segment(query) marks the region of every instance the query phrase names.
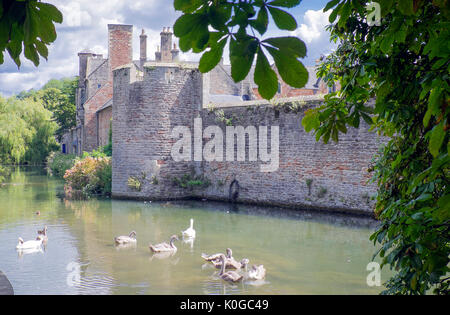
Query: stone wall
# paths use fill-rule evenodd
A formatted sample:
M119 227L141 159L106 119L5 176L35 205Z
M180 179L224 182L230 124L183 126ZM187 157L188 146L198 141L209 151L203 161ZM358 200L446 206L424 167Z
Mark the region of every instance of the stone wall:
M176 162L171 159L171 149L174 141L171 137L172 129L176 126L188 126L191 122L200 112L202 101L202 76L196 68L174 63L147 63L144 68L144 76L142 81L136 81L136 75L134 67L127 66L114 70L113 125L113 174L112 189L114 197L119 198L172 199L185 198L191 195L189 191L172 186L173 179L189 172L191 162ZM128 185L129 179L142 183L142 190Z
M373 213L373 202L369 199L376 191L376 185L367 183L371 176L367 171L372 158L381 143L375 134L368 131L368 126L362 123L359 129L350 128L346 135L341 135L339 144L317 142L312 134L306 133L301 125L301 120L306 110L312 106L317 106L318 101L309 101L292 109L289 103L274 107L270 104L262 105L224 107L213 110L202 110L203 129L214 124L223 130L225 139L225 119L231 119L233 126L255 126L258 130L258 126L279 126L279 170L268 173L262 173L260 167L263 162L249 162L248 150L249 144L247 138L246 147L246 162L201 162L197 169L211 184L205 189L197 189L194 195L200 198L223 200L229 200L231 192L235 193L236 187L229 186L236 180L239 185L238 202L272 205L308 209L338 210L348 212ZM227 151L224 144L223 152Z
M219 108L203 108L203 98L202 76L195 67L172 64L146 63L143 80L138 81L134 68L129 66L114 70L113 126L113 197L152 200L188 198L192 197L228 201L231 195L236 198L235 202L282 206L303 209L334 210L371 214L373 210L373 202L369 199L376 191L376 187L368 182L370 176L367 170L372 157L380 145L380 141L375 134L368 132L368 126L363 124L359 129L350 129L346 135L341 135L339 144L325 144L316 142L314 135L306 133L301 125L301 119L308 108L319 105L321 101L313 98L307 101L273 105L258 101L227 105ZM248 153L244 162L206 161L193 161L175 162L171 155L172 145L180 139L171 137L175 126L188 126L192 135L194 118L201 118L203 131L208 126L218 126L224 133L224 143L223 152L226 152L225 142L226 124L245 127L279 126L279 167L276 171L265 173L261 171L261 161L249 162ZM173 180L184 178L203 182L205 186L182 187ZM130 179L141 184L140 189L129 185ZM210 140L203 138L203 145ZM192 146L192 157L196 147ZM247 141L246 150L250 147Z

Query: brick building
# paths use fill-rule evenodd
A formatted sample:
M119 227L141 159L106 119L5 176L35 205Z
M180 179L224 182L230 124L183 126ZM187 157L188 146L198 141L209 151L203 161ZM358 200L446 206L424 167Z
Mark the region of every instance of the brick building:
M84 50L79 53L79 82L76 96L77 118L77 126L63 136L61 145L63 153L72 153L80 155L84 151L90 151L107 144L112 115L113 95L113 70L124 65L132 65L138 76L143 77L144 65L149 61L147 57L147 36L143 30L139 37L140 43L140 60L132 60L132 43L133 25L126 25L108 24L108 59L89 50ZM210 103L217 104L256 100L261 99L256 85L253 80L254 68L251 69L247 78L241 82L235 83L231 76L231 66L221 63L204 77L208 78L202 88ZM276 97L285 98L309 95L325 94L329 91L324 82L316 78L315 67L307 67L309 74L309 80L306 86L301 89L291 88L280 79L279 90ZM173 34L169 28L163 28L161 34L161 43L157 50L153 63L165 63L178 62L179 51L173 43ZM198 65L191 62L183 62L183 64Z

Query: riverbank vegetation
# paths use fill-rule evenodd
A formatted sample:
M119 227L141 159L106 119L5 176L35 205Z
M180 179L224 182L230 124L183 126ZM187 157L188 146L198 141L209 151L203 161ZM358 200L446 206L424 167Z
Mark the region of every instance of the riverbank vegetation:
M52 152L47 159L47 170L49 175L62 178L65 174L68 169L72 168L76 161L76 155L70 154L64 154L60 152Z
M59 147L54 135L59 126L52 119L52 113L44 107L41 101L27 98L23 100L13 97L6 99L0 97L0 164L42 164L51 151L57 150Z
M10 175L11 171L8 167L2 166L0 164L0 184L2 184Z
M41 90L32 90L20 93L7 99L0 97L0 164L12 164L16 165L23 164L43 164L51 152L59 150L58 141L64 132L75 126L76 118L75 93L77 82L77 78L67 78L60 80L50 80Z
M76 160L72 168L68 169L65 173L64 178L66 183L65 187L66 197L73 199L85 199L94 196L111 196L112 170L111 158L105 155L101 156L98 155L95 157L86 154L81 158Z

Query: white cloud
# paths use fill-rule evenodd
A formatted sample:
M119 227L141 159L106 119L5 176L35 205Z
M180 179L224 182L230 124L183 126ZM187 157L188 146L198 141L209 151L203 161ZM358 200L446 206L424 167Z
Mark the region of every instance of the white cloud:
M304 16L304 20L307 24L301 24L297 30L292 33L299 37L307 43L311 43L314 41L320 40L326 33L325 27L329 24L329 16L331 11L325 12L321 10L313 11L315 10L307 10Z
M307 59L308 63L313 64L315 60L321 55L327 55L336 48L336 44L329 41L329 34L326 29L326 26L329 25L329 16L331 11L325 12L322 10L307 10L304 15L303 20L304 22L296 30L291 33L291 35L296 36L303 40L306 43L308 51L308 57Z

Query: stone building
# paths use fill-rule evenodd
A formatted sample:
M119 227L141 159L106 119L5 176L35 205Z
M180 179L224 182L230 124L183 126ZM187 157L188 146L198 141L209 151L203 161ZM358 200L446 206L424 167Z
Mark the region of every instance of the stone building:
M61 150L65 153L82 154L83 151L91 151L107 144L112 115L113 97L113 80L112 71L120 66L132 64L138 76L143 76L144 63L149 62L147 55L147 36L143 30L139 37L140 47L140 60L132 60L132 43L133 25L124 25L108 24L108 59L87 49L82 51L78 54L79 60L79 79L76 97L77 119L77 126L62 137ZM256 85L253 80L254 68L251 69L247 78L241 82L235 83L231 76L231 66L221 63L204 77L208 79L203 88L203 94L209 103L220 104L261 99ZM315 72L315 67L307 67L309 74L308 84L302 89L291 88L280 79L280 86L276 97L282 98L309 95L326 94L328 91L324 83L317 79ZM170 28L164 28L160 34L160 44L155 54L153 62L158 63L179 62L179 51L173 43L173 34ZM183 64L197 65L197 63L189 62L183 62Z
M370 197L376 192L376 184L368 182L370 175L367 170L372 158L383 141L368 130L368 126L363 121L358 129L350 128L346 134L341 135L339 143L324 144L316 141L314 135L306 133L301 125L301 120L307 109L320 105L328 88L315 75L314 67L308 68L311 78L304 89L292 89L281 83L278 95L280 99L275 105L259 99L253 79L253 68L246 80L235 84L231 78L230 67L221 63L211 73L201 74L196 63L179 61L179 52L172 42L172 33L168 27L161 32L161 44L152 61L147 60L146 34L140 34L140 60L132 60L132 25L109 25L108 59L89 51L80 52L80 79L77 94L77 127L65 136L62 144L64 152L80 154L106 144L110 125L112 129L112 197L117 198L163 200L195 198L291 207L296 208L354 212L373 214L373 202ZM214 144L214 159L209 159L203 150L215 139L219 139L222 131L231 132L230 152L227 143ZM182 147L183 159L173 157L174 144L180 142L179 127L187 134L200 134L197 138L186 138L187 147ZM263 171L268 154L274 162L273 152L277 152L276 168ZM251 158L250 148L256 144L259 148L256 160ZM244 131L244 136L238 136L236 127ZM228 159L229 151L233 159ZM275 134L279 141L274 141ZM138 187L132 184L138 182Z

